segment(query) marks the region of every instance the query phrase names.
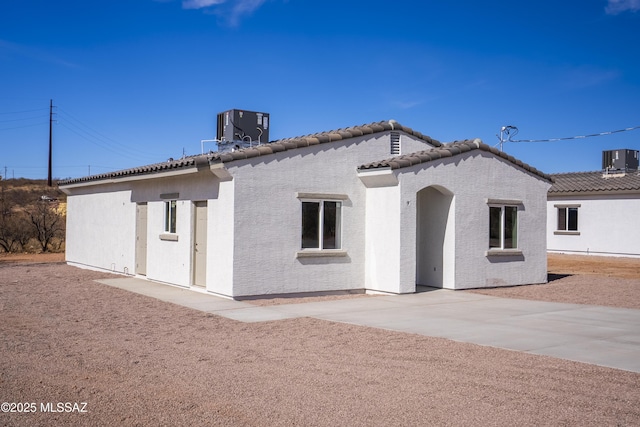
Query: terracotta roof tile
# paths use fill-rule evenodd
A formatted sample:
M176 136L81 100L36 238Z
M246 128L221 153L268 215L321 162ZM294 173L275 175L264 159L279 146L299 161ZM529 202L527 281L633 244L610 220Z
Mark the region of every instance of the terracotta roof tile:
M380 168L389 168L393 170L411 166L416 164L425 163L446 157L451 157L466 152L478 149L492 153L507 160L517 166L552 183L552 177L517 159L483 143L478 139L455 142L431 149L403 155L385 160L370 163L360 166L358 170L368 170Z
M605 176L600 170L595 172L584 172L553 174L552 176L555 181L548 194L571 194L591 192L597 192L601 193L610 192L640 192L640 173L636 171L623 174L610 174Z
M260 146L247 148L225 153L213 153L188 157L150 165L97 175L59 181L59 185L65 185L112 179L136 175L151 174L187 167L199 166L203 160L210 164L219 163L224 163L271 154L284 151L347 139L360 136L394 130L407 133L429 144L437 147L442 146L440 142L393 121L383 121L369 124L307 135L301 137L287 138L271 142Z

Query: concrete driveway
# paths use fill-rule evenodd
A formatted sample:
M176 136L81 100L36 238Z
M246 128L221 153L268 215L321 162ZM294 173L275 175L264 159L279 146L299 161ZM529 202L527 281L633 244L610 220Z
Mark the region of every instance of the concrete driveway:
M194 309L245 322L259 322L301 317L307 317L423 335L565 359L640 373L640 310L500 298L472 293L440 289L408 295L390 295L262 307L136 278L103 279L98 282Z

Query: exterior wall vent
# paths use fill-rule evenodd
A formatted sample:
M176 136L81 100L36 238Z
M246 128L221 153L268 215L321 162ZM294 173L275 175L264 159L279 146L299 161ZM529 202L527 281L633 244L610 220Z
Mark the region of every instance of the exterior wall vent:
M237 149L260 145L269 142L269 114L267 113L233 109L217 114L217 134L216 138L219 152L232 151Z
M639 154L638 150L624 149L619 149L617 150L611 150L603 151L602 156L602 168L605 173L616 172L626 172L638 170L639 162Z
M400 155L401 153L401 144L400 133L398 132L391 132L390 135L390 154L393 155Z

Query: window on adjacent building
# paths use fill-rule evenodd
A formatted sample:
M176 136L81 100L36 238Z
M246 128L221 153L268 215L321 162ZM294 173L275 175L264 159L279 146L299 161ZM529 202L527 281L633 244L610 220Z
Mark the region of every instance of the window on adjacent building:
M489 247L493 249L513 249L517 248L517 232L518 224L517 217L518 210L517 206L489 206Z
M558 216L557 231L578 231L578 207L563 206L561 207L557 207Z
M302 249L341 249L341 211L342 203L339 201L323 200L312 201L302 200L302 232L301 245Z
M165 220L164 231L168 233L176 233L176 212L177 204L176 200L171 200L169 201L165 201Z

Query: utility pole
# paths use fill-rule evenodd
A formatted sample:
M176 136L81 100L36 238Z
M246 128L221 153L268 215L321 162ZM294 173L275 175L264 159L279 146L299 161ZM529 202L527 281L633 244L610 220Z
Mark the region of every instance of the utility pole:
M49 138L49 143L48 166L48 186L52 188L52 134L53 112L53 102L54 101L50 100L50 115Z

